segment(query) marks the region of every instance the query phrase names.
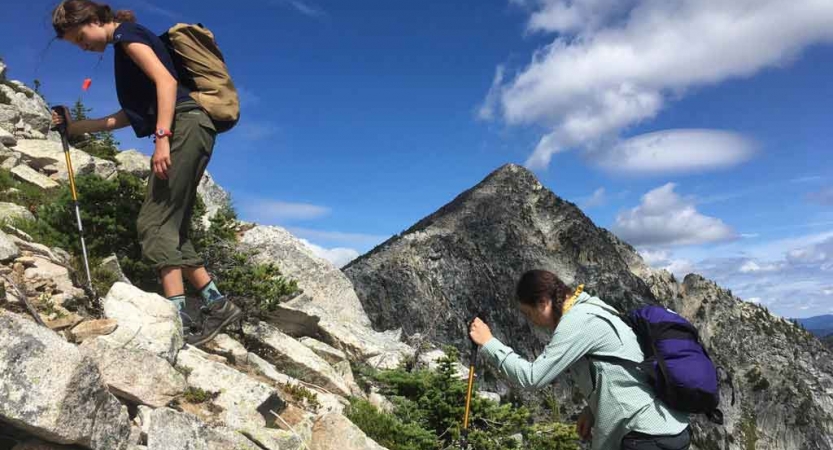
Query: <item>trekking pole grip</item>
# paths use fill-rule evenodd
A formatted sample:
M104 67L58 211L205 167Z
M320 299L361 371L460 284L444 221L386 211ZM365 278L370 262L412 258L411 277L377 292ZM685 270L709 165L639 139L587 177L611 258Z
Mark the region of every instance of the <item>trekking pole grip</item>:
M50 108L64 120L61 123L53 125L51 129L59 132L63 136L67 136L68 126L68 121L69 119L68 114L68 110L65 106L60 105Z

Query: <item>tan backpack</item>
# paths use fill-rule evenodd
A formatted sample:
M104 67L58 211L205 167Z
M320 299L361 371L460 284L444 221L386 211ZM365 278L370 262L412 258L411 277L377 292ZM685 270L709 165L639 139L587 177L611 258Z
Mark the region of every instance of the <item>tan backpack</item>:
M207 113L211 117L218 132L228 131L236 125L240 116L240 106L239 97L221 52L215 41L213 33L201 24L191 24L177 23L160 37L167 46L174 60L181 82L192 91L191 96Z

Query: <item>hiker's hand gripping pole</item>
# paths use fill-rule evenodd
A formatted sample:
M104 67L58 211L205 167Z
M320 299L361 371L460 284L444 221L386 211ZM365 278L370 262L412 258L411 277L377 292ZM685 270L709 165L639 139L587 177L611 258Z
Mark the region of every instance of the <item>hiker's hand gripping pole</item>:
M87 281L86 292L94 300L98 298L93 288L92 283L88 257L85 243L80 211L75 181L74 172L72 165L68 137L68 129L67 125L68 119L68 111L66 107L62 106L56 106L51 109L63 120L53 124L52 129L58 131L61 136L68 174L71 193L74 205L77 222L77 227L79 232L84 262Z

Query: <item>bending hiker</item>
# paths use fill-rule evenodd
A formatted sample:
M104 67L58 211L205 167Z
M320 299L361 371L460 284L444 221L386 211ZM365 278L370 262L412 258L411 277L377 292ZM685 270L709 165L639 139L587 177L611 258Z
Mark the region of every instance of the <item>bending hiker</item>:
M599 299L582 292L582 286L575 290L568 288L554 273L535 269L524 274L517 285L518 308L533 324L553 331L552 338L542 354L533 362L527 361L492 336L489 327L478 318L471 324L470 334L472 341L482 346L481 351L506 378L525 388L543 388L568 369L574 382L586 396L588 405L578 418L577 431L582 440L592 440L592 449L677 450L689 449L689 415L672 409L655 396L646 374L635 368L590 358L590 354L642 362L643 354L635 334L616 314L616 310Z
M131 126L137 137L154 136L155 150L152 159L152 174L149 178L146 197L136 221L143 255L159 273L165 296L178 307L185 329L195 329L199 326L183 311L185 303L183 275L200 291L205 319L200 331L185 338L191 345L200 345L210 340L224 327L242 317L242 311L221 294L206 270L189 237L189 228L198 186L211 156L217 132L211 118L189 95L189 90L179 83L174 63L163 42L152 32L138 23L131 11L112 11L109 6L86 0L66 0L53 10L53 26L59 38L76 45L84 51L104 52L109 44L114 46L116 87L121 110L102 119L69 122L69 118L52 117L56 123L67 120L68 134L75 135L116 129Z

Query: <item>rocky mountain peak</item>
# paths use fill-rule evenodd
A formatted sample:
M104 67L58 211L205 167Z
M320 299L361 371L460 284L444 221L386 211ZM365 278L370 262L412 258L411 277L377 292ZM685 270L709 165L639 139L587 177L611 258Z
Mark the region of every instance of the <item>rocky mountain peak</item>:
M584 283L590 292L606 292L608 301L625 308L655 299L648 285L635 274L649 271L632 248L618 240L608 231L598 228L575 205L560 198L542 186L533 173L522 167L510 164L503 166L435 212L344 268L375 326L384 329L403 327L405 334L426 333L443 342L466 346L466 322L475 314L488 314L499 333L515 345L530 351L543 345L544 337L535 342L527 338L531 330L513 306L515 282L525 270L540 268L552 270L568 283Z

